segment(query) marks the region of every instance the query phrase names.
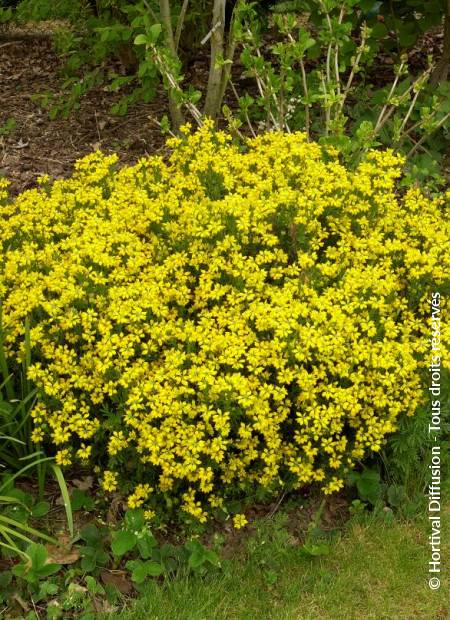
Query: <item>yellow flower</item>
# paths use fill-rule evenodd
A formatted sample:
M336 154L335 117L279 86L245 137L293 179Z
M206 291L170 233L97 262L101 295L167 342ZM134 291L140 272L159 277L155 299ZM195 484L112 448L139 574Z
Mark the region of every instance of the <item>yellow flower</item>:
M233 517L233 524L236 529L240 529L244 527L248 522L244 514L238 514Z
M128 442L124 435L123 431L117 431L112 434L112 436L109 441L108 448L108 452L111 456L116 454L127 446Z
M55 456L55 461L58 465L63 466L67 466L71 464L72 463L71 454L71 450L67 448L58 451Z
M83 461L87 461L91 455L92 447L91 445L88 446L83 443L82 443L80 448L77 450L76 454L79 459Z
M117 473L107 470L103 471L103 478L101 483L102 487L105 491L111 492L116 490L118 486L118 480Z
M40 443L44 437L44 432L42 428L36 428L32 431L31 438L32 442L35 443Z
M129 508L135 508L140 507L153 491L153 488L148 484L138 484L135 488L134 492L128 498L127 503Z

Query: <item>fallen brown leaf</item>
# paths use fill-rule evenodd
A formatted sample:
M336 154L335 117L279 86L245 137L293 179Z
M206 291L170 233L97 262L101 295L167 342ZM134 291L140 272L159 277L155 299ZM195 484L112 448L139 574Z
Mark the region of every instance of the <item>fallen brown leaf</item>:
M76 486L79 490L83 491L87 491L89 489L93 486L93 480L94 482L93 476L87 476L82 479L75 479L71 481L74 486Z
M77 548L71 546L70 543L66 543L68 537L62 536L59 539L62 544L61 546L57 545L48 545L46 546L48 553L48 562L62 564L66 565L75 563L80 557L79 552Z
M101 572L101 578L104 584L111 585L123 594L129 594L133 590L133 586L130 580L125 571L118 570L114 571L107 571L105 570Z

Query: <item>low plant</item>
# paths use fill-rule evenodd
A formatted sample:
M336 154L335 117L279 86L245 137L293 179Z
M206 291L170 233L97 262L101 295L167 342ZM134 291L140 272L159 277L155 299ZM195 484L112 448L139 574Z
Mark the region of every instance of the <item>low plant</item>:
M17 128L17 122L13 117L9 117L0 127L0 137L2 138L9 135L11 133Z
M184 578L192 574L201 575L219 569L221 565L218 554L195 538L190 538L176 545L159 542L152 534L141 508L127 511L115 525L97 526L93 520L82 528L74 538L58 547L52 539L30 543L25 547L20 560L11 565L11 569L2 573L0 599L10 613L14 613L16 599L20 595L22 611L32 606L36 614L25 617L54 619L61 618L78 618L86 620L99 612L114 609L121 601L122 595L140 592L151 579ZM36 518L43 517L43 511L36 511Z

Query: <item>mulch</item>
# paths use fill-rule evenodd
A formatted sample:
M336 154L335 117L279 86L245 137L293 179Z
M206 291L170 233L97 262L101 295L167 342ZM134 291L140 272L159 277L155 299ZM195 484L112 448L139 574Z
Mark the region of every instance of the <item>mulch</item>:
M61 178L69 175L76 160L94 150L100 149L105 152L117 152L121 163L133 163L143 156L161 151L164 147L164 138L159 127L152 119L162 117L168 110L165 95L162 91L152 102L136 104L124 117L111 114L111 106L120 99L120 95L108 91L102 87L97 87L86 95L80 103L80 108L64 118L51 119L48 111L40 104L39 95L50 92L60 96L62 62L55 53L50 39L27 39L0 44L0 133L8 119L14 119L16 127L0 137L0 176L6 176L11 182L11 193L16 194L35 185L37 178L44 173L54 178Z

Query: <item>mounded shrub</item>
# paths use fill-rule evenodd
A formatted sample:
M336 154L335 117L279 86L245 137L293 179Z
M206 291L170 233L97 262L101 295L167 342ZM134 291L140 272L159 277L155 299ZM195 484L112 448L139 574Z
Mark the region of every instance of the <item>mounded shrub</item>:
M200 131L170 140L171 158L149 157L132 167L116 169L117 158L96 152L78 162L72 177L25 192L12 202L2 195L0 289L7 354L21 360L26 316L31 321L32 364L28 376L39 387L39 401L34 410L34 441L55 445L58 464L89 463L96 468L105 490L127 492L130 507L144 505L148 515L163 518L169 508L205 521L209 511L236 497L250 496L256 487L269 493L318 481L326 494L340 489L347 470L371 451L378 451L402 414L413 414L423 392L422 370L429 362L430 314L429 301L432 291L445 291L450 265L450 225L445 213L445 196L429 199L416 188L400 197L397 188L403 161L391 152L371 152L354 172L340 165L337 151L307 142L303 134L269 134L250 140L243 151L207 123Z

